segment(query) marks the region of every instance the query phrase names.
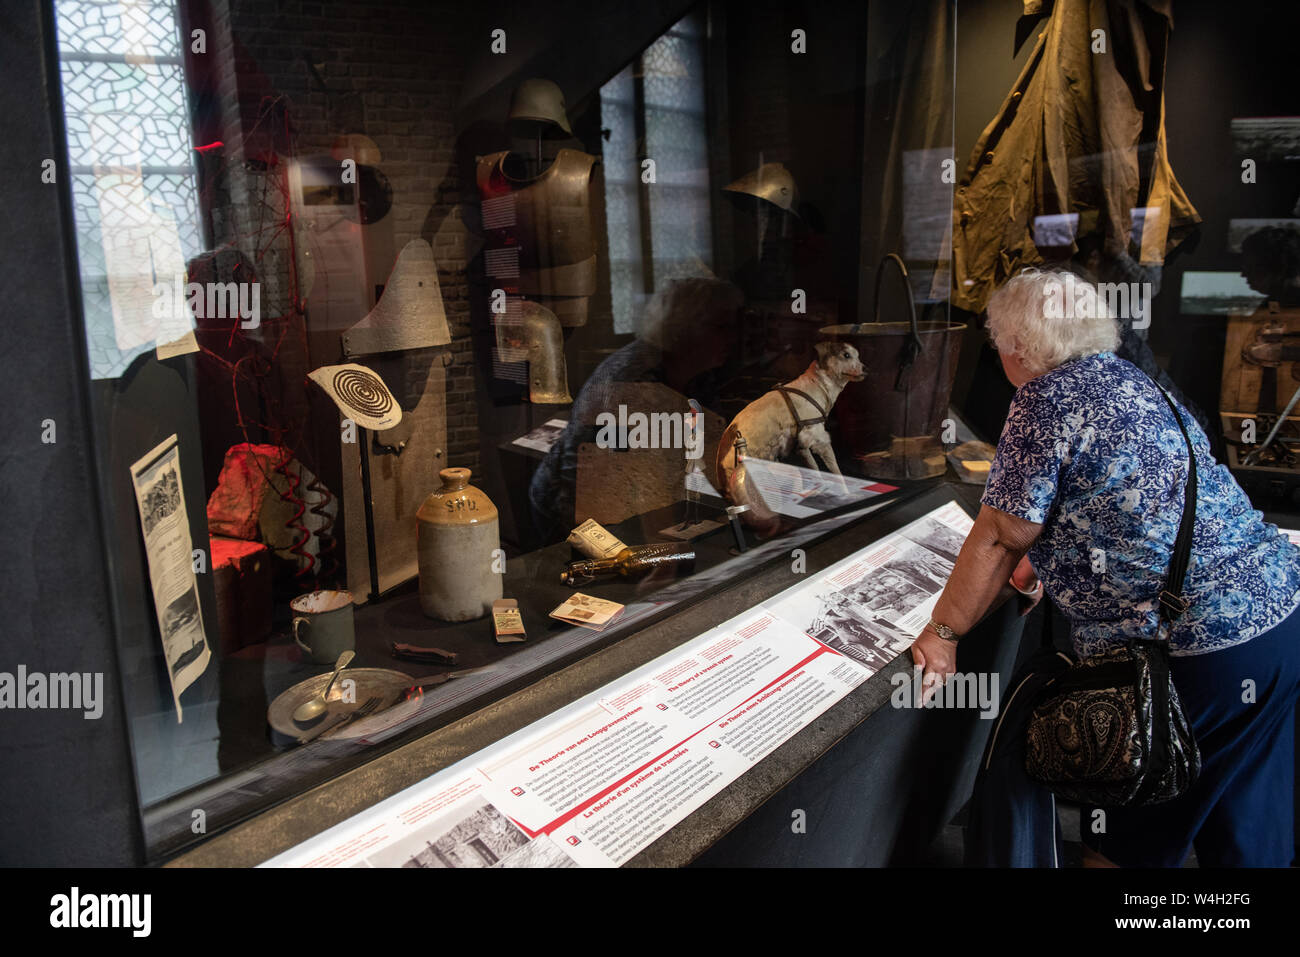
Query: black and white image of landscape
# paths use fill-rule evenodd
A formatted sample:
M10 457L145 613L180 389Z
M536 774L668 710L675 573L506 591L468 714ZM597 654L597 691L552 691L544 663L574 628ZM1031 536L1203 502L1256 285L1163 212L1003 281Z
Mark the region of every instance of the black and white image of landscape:
M1254 291L1239 273L1186 270L1183 275L1180 303L1180 311L1185 315L1250 315L1266 298Z
M188 665L202 654L205 647L204 637L196 587L192 587L169 603L162 614L162 639L165 656L174 675L178 675Z
M1232 118L1230 129L1236 156L1254 159L1258 162L1286 162L1300 159L1300 117L1273 116L1269 117Z
M173 465L163 470L143 495L142 512L142 521L146 536L152 533L157 524L174 513L180 505L180 491L177 468Z

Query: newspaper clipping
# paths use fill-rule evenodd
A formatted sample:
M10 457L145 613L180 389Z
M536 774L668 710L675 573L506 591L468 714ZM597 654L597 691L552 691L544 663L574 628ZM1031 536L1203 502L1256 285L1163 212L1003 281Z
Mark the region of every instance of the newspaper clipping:
M182 489L177 436L172 435L133 465L131 470L148 560L149 572L163 648L179 722L184 718L179 695L206 670L211 655L204 631L193 563L192 543Z

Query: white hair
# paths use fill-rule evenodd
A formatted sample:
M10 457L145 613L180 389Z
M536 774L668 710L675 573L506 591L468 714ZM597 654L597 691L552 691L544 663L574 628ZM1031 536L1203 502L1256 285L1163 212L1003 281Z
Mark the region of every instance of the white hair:
M1023 270L1009 280L990 297L987 308L989 333L997 350L1015 355L1026 370L1035 375L1048 371L1072 359L1115 350L1120 342L1119 326L1095 285L1071 272L1063 270L1042 270L1030 267Z

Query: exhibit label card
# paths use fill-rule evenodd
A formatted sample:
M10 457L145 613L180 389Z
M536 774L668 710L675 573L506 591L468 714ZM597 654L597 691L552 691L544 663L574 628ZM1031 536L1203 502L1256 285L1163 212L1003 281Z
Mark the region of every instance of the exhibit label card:
M177 436L173 434L130 467L147 555L150 580L166 663L179 723L184 718L179 696L207 667L211 654L205 635L193 562L192 542L184 500Z
M550 617L572 624L598 631L602 630L622 613L625 606L612 601L576 592L550 613Z
M791 464L746 457L744 465L764 503L775 513L799 519L812 517L827 511L897 490L897 486L824 472Z
M460 867L617 866L627 862L784 743L905 649L919 632L973 522L959 506L951 502L772 599L720 625L632 673L271 860L264 866L371 866Z
M520 446L544 453L549 451L559 438L567 424L567 419L551 419L522 436L513 440L512 444Z

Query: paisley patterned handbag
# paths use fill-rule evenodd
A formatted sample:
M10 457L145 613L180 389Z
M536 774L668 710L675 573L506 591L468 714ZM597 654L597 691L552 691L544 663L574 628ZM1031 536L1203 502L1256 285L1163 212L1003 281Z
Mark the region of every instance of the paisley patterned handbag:
M1200 754L1170 676L1167 627L1185 611L1188 603L1181 596L1191 553L1197 494L1196 463L1191 440L1173 401L1163 391L1187 443L1190 461L1183 513L1165 587L1160 596L1160 627L1157 639L1134 639L1126 646L1079 660L1043 688L1027 729L1026 772L1062 798L1087 805L1116 806L1158 804L1180 796L1200 773Z

